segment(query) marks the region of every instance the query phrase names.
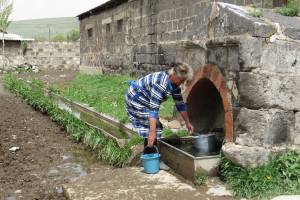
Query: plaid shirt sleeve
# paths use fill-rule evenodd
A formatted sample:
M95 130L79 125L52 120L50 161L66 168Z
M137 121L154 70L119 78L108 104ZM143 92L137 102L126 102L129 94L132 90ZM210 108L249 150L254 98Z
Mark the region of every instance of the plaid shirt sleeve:
M180 87L178 87L173 91L172 95L173 101L174 99L175 105L176 107L179 112L187 111L187 107L185 102L184 102L181 94L181 90Z

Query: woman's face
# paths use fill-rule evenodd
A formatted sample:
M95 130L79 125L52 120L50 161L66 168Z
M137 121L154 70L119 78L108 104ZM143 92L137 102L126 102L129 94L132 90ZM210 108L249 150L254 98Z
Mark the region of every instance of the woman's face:
M172 83L178 86L182 84L186 81L186 78L182 78L177 76L178 75L173 74L172 76L171 74L171 79Z

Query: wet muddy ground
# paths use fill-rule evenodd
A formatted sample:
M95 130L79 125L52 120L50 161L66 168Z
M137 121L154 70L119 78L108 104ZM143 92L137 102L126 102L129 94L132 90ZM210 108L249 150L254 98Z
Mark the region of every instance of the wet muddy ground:
M58 200L65 199L61 185L75 180L88 174L92 166L102 165L93 156L83 145L74 143L67 135L62 128L50 120L48 116L34 110L12 94L5 91L2 86L2 77L0 77L0 172L0 200L27 199L53 199ZM8 149L14 147L21 148L15 152Z

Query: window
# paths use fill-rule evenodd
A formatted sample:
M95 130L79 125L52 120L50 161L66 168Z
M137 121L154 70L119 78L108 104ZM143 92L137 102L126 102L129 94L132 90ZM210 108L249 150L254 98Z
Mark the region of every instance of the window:
M89 28L87 31L88 35L88 38L93 38L94 34L93 32L93 28Z
M111 25L110 24L106 24L106 32L107 34L111 32Z
M123 19L121 19L117 21L117 32L123 32Z

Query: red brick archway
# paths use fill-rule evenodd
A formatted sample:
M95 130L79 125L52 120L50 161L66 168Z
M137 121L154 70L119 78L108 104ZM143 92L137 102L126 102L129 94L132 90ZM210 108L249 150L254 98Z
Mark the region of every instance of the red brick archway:
M231 102L229 98L228 91L225 79L220 71L215 65L209 64L202 67L199 67L194 73L194 75L192 80L187 86L185 93L187 97L188 97L193 88L196 84L199 81L203 79L207 79L211 81L216 88L220 94L222 100L224 111L224 117L225 139L228 143L229 142L233 140L233 115Z

